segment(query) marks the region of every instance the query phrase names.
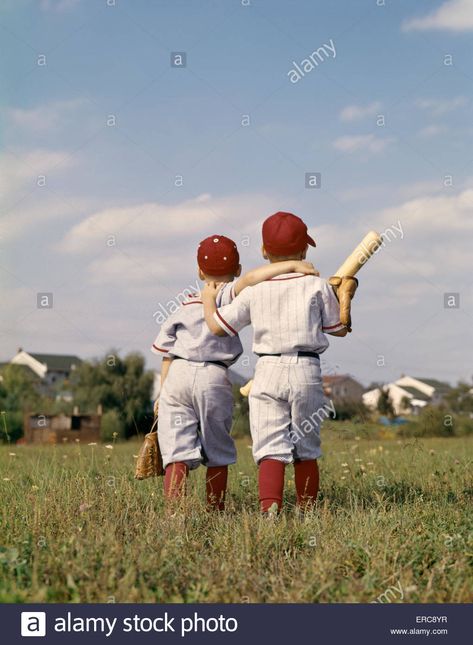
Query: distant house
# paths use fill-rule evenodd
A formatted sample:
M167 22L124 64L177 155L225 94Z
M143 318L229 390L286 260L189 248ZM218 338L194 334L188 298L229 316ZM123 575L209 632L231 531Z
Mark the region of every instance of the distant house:
M364 388L361 384L352 377L348 375L328 375L323 377L323 387L325 396L335 402L342 401L361 402Z
M75 414L70 416L62 414L58 415L25 415L24 420L24 443L37 444L54 444L64 442L74 442L78 439L81 443L90 442L100 442L101 415L101 409L97 414L91 415L87 415Z
M53 396L60 389L66 385L72 374L82 363L81 359L74 355L31 353L20 348L15 356L10 360L10 364L23 366L31 372L35 377L39 379L39 388L42 394ZM66 400L73 399L67 391L62 392L61 397Z
M416 414L424 407L428 404L437 404L441 402L443 398L450 388L450 384L433 379L417 378L407 376L403 376L397 380L383 387L387 390L396 415L409 414ZM371 409L376 410L381 390L376 388L363 393L363 401L366 406Z

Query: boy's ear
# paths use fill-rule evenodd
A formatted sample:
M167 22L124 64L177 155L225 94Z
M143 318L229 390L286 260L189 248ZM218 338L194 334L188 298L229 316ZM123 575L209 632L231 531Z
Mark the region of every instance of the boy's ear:
M306 246L303 252L302 251L301 259L304 260L305 260L307 255L308 249L308 244L306 244Z
M261 250L262 254L264 259L269 259L266 251L264 245L262 245Z
M239 264L238 268L235 274L235 277L240 277L241 275L242 270L242 266L243 265Z
M205 281L205 279L206 279L204 274L200 268L199 266L198 268L198 274L199 278L201 281Z

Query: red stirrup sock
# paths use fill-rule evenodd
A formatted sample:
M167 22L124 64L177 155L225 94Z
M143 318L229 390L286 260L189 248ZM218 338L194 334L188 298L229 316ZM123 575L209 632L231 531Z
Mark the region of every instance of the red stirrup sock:
M277 505L277 510L281 511L284 485L285 463L274 459L265 459L260 462L259 469L259 492L260 508L262 512L268 512L271 507L275 504Z
M164 483L164 491L166 499L177 499L183 496L185 492L186 477L187 477L189 469L186 463L180 462L175 462L168 465L165 470Z
M215 510L223 511L225 508L225 497L227 486L228 470L228 466L219 466L215 467L208 467L206 475L206 492L207 506Z
M317 460L307 460L303 461L295 461L294 466L295 480L295 484L297 496L297 505L304 508L315 503L319 488L319 473Z

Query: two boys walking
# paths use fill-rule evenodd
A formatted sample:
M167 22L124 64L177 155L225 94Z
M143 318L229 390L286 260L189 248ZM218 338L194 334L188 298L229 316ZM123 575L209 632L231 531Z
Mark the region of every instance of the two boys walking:
M259 499L262 513L270 513L281 510L286 464L294 463L297 504L304 508L315 503L319 486L320 428L314 412L324 407L319 355L328 348L327 334L344 337L348 330L340 321L339 303L331 285L319 277L312 264L305 262L308 246L315 246L304 222L294 214L279 212L264 220L262 255L270 263L241 275L238 249L233 241L217 234L202 241L197 252L199 278L206 283L201 293L190 298L163 324L151 350L163 356L161 392L159 402L158 438L165 468L164 486L166 499L179 498L184 492L187 473L202 463L207 467L206 480L207 505L223 511L227 485L228 465L236 462L236 450L230 434L232 420L233 398L227 370L243 352L238 334L245 326L253 325L253 350L258 357L254 379L249 398L253 455L258 468Z

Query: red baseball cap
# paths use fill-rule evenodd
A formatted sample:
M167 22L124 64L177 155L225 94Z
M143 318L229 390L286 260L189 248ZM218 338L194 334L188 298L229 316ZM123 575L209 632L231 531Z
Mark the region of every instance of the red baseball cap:
M240 261L238 250L236 244L230 239L221 235L212 235L202 241L199 245L197 253L197 259L199 268L205 273L210 276L219 276L233 274L237 272Z
M294 254L304 250L307 244L315 247L316 244L312 237L308 235L308 230L306 224L297 216L291 213L285 212L277 212L266 219L263 224L262 230L263 244L267 252L275 256L285 256Z

